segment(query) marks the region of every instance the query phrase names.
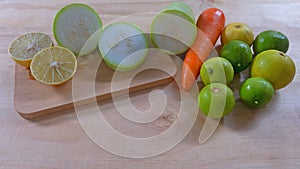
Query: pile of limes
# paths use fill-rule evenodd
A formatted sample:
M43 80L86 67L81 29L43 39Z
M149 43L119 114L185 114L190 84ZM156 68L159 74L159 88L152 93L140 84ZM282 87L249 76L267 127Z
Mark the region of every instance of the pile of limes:
M202 81L205 86L199 93L198 98L200 110L206 115L213 118L220 118L229 114L234 109L235 99L232 90L227 86L233 79L234 75L246 70L248 68L250 68L250 77L244 81L240 87L239 92L240 99L247 105L253 108L256 108L264 106L271 100L274 95L274 91L281 89L291 83L295 75L295 65L291 57L289 57L286 53L289 47L289 41L286 35L278 31L272 30L263 31L255 37L252 30L247 24L241 23L230 23L222 30L221 39L222 46L219 55L221 57L214 57L205 61L200 71L200 76Z

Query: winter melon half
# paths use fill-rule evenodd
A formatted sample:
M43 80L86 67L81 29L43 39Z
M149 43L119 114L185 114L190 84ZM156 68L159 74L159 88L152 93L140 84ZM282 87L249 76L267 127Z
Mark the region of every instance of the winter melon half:
M156 16L152 22L151 27L151 33L150 35L151 41L155 47L163 50L171 54L180 54L184 52L191 47L196 37L197 32L197 28L195 24L195 19L192 11L190 7L186 4L182 2L173 2L158 14Z
M106 26L102 32L98 42L98 46L101 54L103 57L104 61L107 65L109 67L114 70L121 71L129 71L135 69L141 65L144 61L148 53L148 42L146 37L142 30L136 25L129 23L123 22L118 23L114 23Z
M81 51L84 45L90 37L102 27L102 22L97 12L92 8L84 4L74 3L76 4L71 4L64 7L57 13L54 19L53 24L53 30L54 36L59 46L61 46L70 49L74 54L78 55L79 53L82 55L88 54L93 51L97 48L97 42L93 43L89 47L85 47L85 51Z

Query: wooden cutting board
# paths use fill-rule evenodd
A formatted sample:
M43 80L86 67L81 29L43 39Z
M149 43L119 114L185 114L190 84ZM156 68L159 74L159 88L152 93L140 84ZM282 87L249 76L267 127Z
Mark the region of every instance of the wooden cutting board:
M149 53L144 63L136 70L124 73L111 71L103 62L97 65L97 70L92 70L92 64L101 62L101 57L97 49L95 52L90 55L78 59L78 69L73 79L62 85L56 86L51 86L45 85L35 80L29 79L29 71L23 67L16 65L15 68L15 75L14 102L16 111L24 118L32 119L52 113L59 112L73 108L72 86L75 78L77 85L82 85L83 91L86 83L95 83L95 95L86 95L83 100L78 100L88 104L90 99L91 102L95 96L98 101L109 100L112 96L124 94L127 90L130 93L147 89L166 84L172 81L176 73L177 69L171 57L158 50L149 50ZM125 84L130 80L129 86L123 85L125 86L120 85L116 88L112 88L112 83L113 76L118 77L113 80L115 84ZM133 79L131 77L136 74ZM88 77L94 75L94 77Z

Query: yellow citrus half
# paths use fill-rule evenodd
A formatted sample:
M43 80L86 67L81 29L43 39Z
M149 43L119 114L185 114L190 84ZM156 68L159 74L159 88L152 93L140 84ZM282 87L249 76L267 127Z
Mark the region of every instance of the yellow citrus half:
M75 55L68 49L61 47L51 47L45 49L41 51L33 57L30 67L31 71L32 74L35 79L45 84L52 85L57 85L65 83L67 81L72 78L76 71L77 67L77 61Z
M31 61L35 54L36 54L40 51L45 48L52 47L53 43L50 37L47 35L43 33L29 33L17 37L10 45L8 51L11 56L12 59L17 63L28 68L30 65Z

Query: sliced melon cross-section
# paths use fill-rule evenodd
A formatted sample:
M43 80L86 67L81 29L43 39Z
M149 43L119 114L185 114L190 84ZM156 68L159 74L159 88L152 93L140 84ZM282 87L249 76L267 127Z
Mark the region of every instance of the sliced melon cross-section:
M140 66L144 61L148 53L148 42L146 37L142 30L136 25L129 23L123 22L118 23L114 23L109 25L105 27L100 37L98 42L100 53L102 54L104 61L111 69L119 71L129 71L134 69Z
M184 52L193 45L197 32L197 28L195 24L195 19L192 10L188 5L183 2L173 2L160 12L156 16L153 20L151 26L151 41L154 46L168 53L173 54L180 54Z
M84 45L90 37L102 27L102 22L97 12L92 8L84 4L74 3L76 4L71 4L64 7L57 13L54 19L53 26L53 30L54 36L59 46L61 46L70 49L73 53L77 55L79 54L83 55L87 54L91 52L97 48L97 42L93 43L90 47L84 49L89 49L86 51L81 51Z

